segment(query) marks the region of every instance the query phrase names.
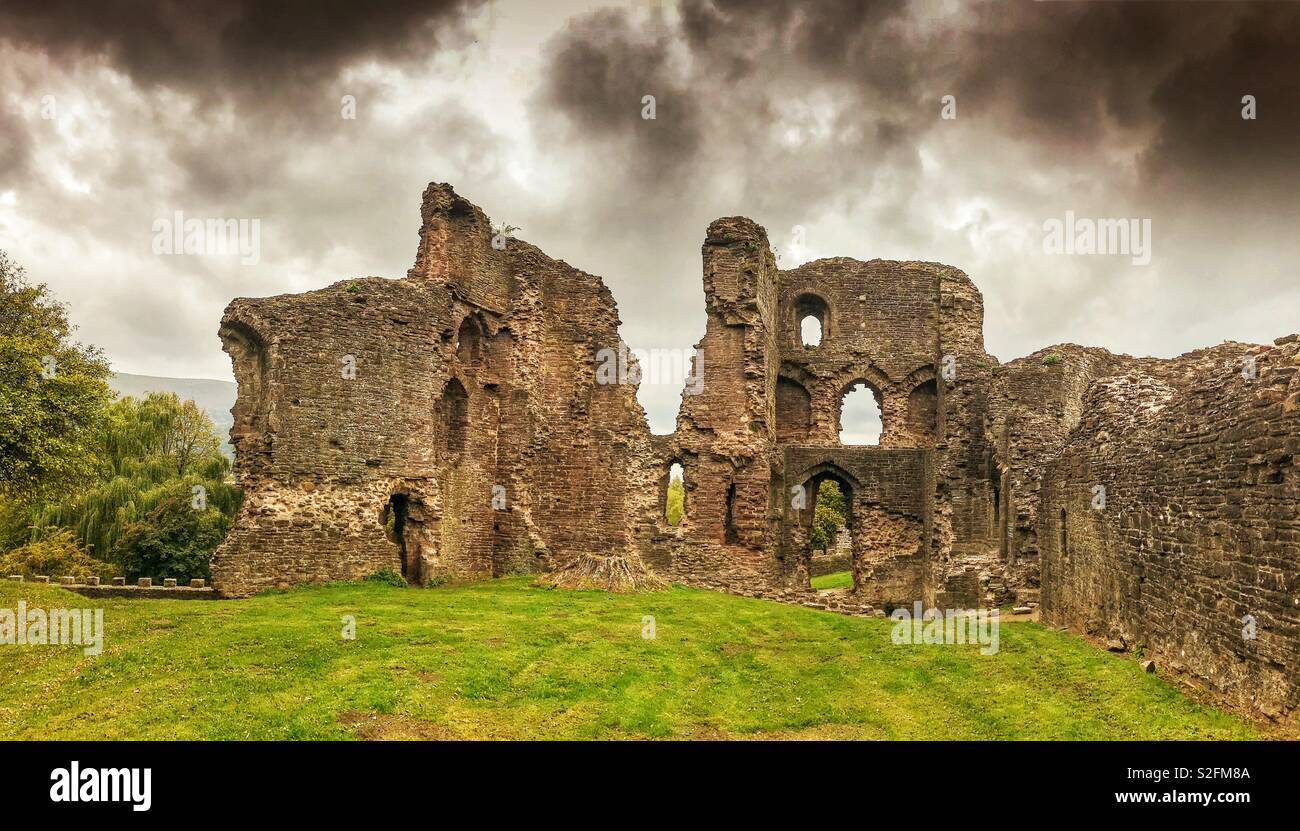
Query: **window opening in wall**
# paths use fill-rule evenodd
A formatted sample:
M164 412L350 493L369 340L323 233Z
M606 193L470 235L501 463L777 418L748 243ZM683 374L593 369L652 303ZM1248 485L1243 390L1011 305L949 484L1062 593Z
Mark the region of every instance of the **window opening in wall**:
M875 390L863 382L857 382L846 390L841 402L839 440L841 445L879 445L883 426L879 398Z
M674 462L670 467L665 496L665 520L669 526L678 526L685 515L685 504L684 471L681 464Z

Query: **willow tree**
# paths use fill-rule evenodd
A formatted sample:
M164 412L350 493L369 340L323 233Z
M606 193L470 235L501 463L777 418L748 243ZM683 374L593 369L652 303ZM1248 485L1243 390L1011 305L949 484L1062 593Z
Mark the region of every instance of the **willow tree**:
M93 448L96 467L93 484L43 508L34 524L36 535L49 528L71 528L95 557L119 562L123 556L117 546L126 528L154 522L167 527L169 535L177 533L177 520L184 520L191 536L204 540L203 547L213 549L238 509L240 494L230 477L230 462L220 451L220 438L211 420L192 400L181 400L173 393L151 393L142 399L126 397L109 404L97 429ZM147 529L132 528L132 539L148 538Z

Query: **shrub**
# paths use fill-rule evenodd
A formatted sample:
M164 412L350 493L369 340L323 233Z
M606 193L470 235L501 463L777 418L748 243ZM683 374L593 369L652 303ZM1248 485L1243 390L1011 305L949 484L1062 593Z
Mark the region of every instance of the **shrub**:
M202 510L193 508L187 493L168 495L142 520L126 523L114 551L114 557L126 572L129 580L144 576L157 578L174 577L181 583L196 578L210 579L210 558L228 530L230 520L218 509L212 506Z
M378 583L391 586L404 588L408 586L407 581L398 573L386 567L371 574L364 578L365 581Z
M70 575L81 579L96 575L105 581L120 574L115 566L92 558L81 546L72 532L65 529L56 532L41 540L28 543L0 556L0 575L20 574L26 577L45 575L54 578Z

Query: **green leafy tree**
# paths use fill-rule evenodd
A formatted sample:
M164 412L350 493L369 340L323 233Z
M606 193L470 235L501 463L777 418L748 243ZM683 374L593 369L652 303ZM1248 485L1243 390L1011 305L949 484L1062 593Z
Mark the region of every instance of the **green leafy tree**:
M173 577L182 582L197 578L210 579L209 563L213 552L223 539L230 525L230 518L214 507L196 510L188 490L174 489L140 520L127 523L121 530L115 546L113 560L120 565L130 580L145 576L160 578Z
M680 524L684 514L684 484L680 477L674 474L671 478L667 489L665 519L668 525L673 526Z
M54 300L46 284L30 285L22 268L0 250L0 500L29 503L48 493L72 487L94 471L94 458L87 445L112 394L108 386L109 366L98 349L74 342L65 304Z
M165 501L182 502L193 515L215 510L229 521L237 512L241 495L230 478L230 464L219 448L220 440L210 419L193 401L182 401L174 393L151 393L143 399L127 397L109 404L97 432L94 448L97 469L94 482L67 499L45 506L34 520L35 534L52 527L70 527L92 552L102 558L124 552L117 543L128 526L147 521ZM209 555L221 538L212 541L207 529L219 526L223 532L228 525L204 520L191 529L193 536L211 543ZM179 533L170 514L157 515L168 522L165 533Z
M834 542L840 530L845 524L846 500L838 482L828 479L822 481L819 486L810 538L812 550L828 550Z

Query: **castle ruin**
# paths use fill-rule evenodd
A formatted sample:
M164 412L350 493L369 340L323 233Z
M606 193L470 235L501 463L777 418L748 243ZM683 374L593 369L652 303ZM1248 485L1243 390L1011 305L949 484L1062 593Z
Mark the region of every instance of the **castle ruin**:
M1003 365L984 351L982 295L963 271L936 263L831 258L779 270L762 226L738 216L710 224L702 247L707 326L697 351L699 388L684 390L674 434L651 435L633 383L602 383L597 356L623 350L614 298L601 281L514 238L497 245L487 215L442 183L424 193L417 260L405 279L363 278L300 295L234 300L219 330L240 387L231 434L244 502L234 527L212 562L214 587L227 597L300 582L357 578L388 567L415 583L561 571L580 557L615 556L676 582L862 614L919 601L938 608L1040 603L1042 619L1143 653L1237 705L1274 718L1294 718L1300 694L1300 345L1293 334L1267 346L1229 343L1168 360L1130 357L1064 344ZM838 594L809 588L810 530L819 486L834 480L845 495L853 588ZM864 384L879 403L884 428L877 446L842 446L838 438L844 393ZM684 469L686 513L676 527L664 520L670 468ZM818 346L804 345L799 322L811 315L822 327Z

